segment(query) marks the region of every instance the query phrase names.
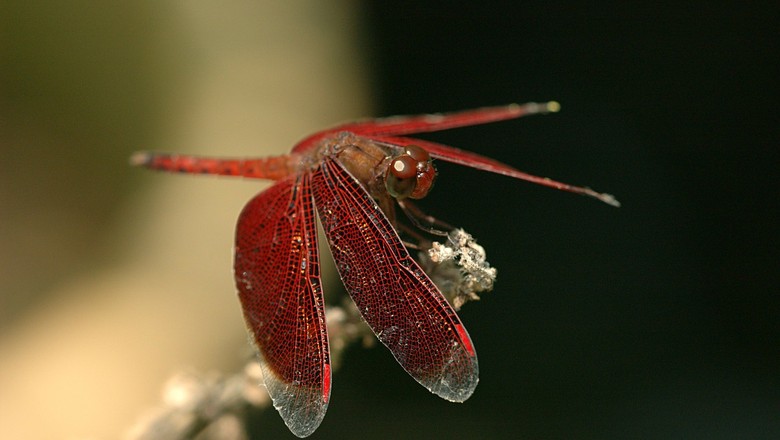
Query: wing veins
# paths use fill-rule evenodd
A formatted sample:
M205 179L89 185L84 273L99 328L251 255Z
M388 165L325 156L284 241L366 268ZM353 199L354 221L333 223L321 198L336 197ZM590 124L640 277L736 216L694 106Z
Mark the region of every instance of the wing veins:
M458 317L435 286L408 253L392 226L365 189L335 158L327 156L318 170L313 173L313 190L317 207L343 282L370 327L408 373L429 390L448 400L462 401L470 396L478 380L477 361L469 342L462 339L468 337ZM378 252L391 264L378 268L373 254Z
M321 288L313 202L309 174L305 174L280 181L250 200L239 218L236 236L235 276L246 321L257 345L266 386L278 411L291 431L300 437L309 435L319 426L327 409L330 386L330 362Z

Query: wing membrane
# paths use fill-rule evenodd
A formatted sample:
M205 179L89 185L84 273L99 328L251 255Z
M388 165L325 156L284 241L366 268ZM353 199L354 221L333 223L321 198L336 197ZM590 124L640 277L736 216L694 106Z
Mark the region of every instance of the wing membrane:
M293 148L293 152L303 152L314 148L321 139L338 132L345 131L372 138L379 136L393 136L445 130L453 128L477 125L517 118L528 115L558 111L558 102L540 103L512 104L501 106L489 107L446 113L414 115L408 116L397 116L375 119L368 119L339 125L316 133L298 142Z
M380 136L371 138L377 141L396 146L416 145L425 149L433 158L448 162L523 180L536 184L594 198L615 207L619 207L620 203L610 194L598 192L587 187L580 187L553 180L549 178L532 175L490 158L468 151L430 141L403 137Z
M256 196L246 205L239 218L237 227L234 270L236 282L247 325L251 331L260 356L264 375L264 381L275 406L292 432L301 438L311 434L321 423L328 405L331 378L327 336L319 271L316 226L309 174L304 174L297 178L280 181Z
M464 401L473 393L478 381L478 369L477 358L468 335L455 312L432 282L408 253L389 221L359 182L347 172L337 160L326 156L321 167L312 174L312 185L316 206L341 278L363 317L382 343L388 347L397 360L407 372L430 391L450 401Z
M418 133L440 131L460 127L477 125L517 118L531 114L550 112L546 104L528 103L523 105L517 104L512 104L501 106L487 107L446 113L428 114L404 116L396 116L355 122L338 127L339 130L348 131L369 137L387 135L402 135Z

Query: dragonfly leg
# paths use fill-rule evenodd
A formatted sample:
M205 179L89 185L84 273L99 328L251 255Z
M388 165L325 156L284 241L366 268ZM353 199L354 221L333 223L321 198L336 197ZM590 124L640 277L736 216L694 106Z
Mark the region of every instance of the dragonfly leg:
M406 199L402 200L398 200L398 204L401 209L413 224L417 228L426 232L432 235L441 236L447 236L449 232L455 228L447 223L425 213L413 203Z

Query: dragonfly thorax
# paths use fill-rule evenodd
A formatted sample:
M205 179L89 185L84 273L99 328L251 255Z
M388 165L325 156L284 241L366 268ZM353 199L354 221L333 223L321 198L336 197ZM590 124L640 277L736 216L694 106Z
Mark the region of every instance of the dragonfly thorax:
M415 145L401 147L380 142L348 132L343 132L324 142L321 154L334 156L369 192L386 211L392 199L401 200L406 198L419 199L425 197L432 187L436 174L429 153L424 149Z

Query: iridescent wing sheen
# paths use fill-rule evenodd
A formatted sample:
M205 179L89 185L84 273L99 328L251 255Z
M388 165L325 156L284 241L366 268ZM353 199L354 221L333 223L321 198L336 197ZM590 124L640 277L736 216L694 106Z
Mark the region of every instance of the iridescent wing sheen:
M411 376L432 392L447 400L461 402L471 396L478 382L478 367L477 358L469 336L455 312L432 282L409 254L385 215L359 182L333 157L326 155L320 168L312 173L312 187L316 206L341 278L362 316L383 344L388 347L396 359Z
M259 352L265 384L276 408L291 431L299 437L308 436L319 426L327 409L330 392L331 374L322 290L320 281L316 226L309 173L282 180L256 196L245 206L238 220L235 250L235 278L247 325Z

